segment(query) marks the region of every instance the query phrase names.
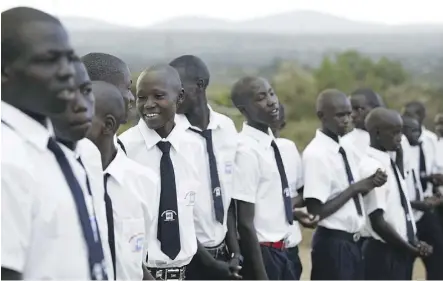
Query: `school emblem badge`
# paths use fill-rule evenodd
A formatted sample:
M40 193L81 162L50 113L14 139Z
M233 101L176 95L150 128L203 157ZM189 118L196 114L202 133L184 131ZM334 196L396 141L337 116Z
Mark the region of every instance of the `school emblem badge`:
M177 213L175 211L171 210L168 210L164 211L161 215L161 216L165 222L172 221L176 220L175 219L175 216L177 216Z
M220 197L221 195L221 188L219 187L215 187L213 191L216 197Z
M288 187L287 187L285 188L284 188L283 192L285 197L290 197L290 191Z

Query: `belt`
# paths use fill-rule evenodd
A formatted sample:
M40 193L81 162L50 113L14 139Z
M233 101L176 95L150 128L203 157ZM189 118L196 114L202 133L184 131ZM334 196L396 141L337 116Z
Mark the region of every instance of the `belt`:
M361 236L360 232L354 233L350 233L345 231L329 229L321 226L317 226L316 232L320 235L336 238L349 241L350 242L356 243L360 240Z
M285 249L285 245L283 240L275 242L260 242L260 245L273 248L280 250L281 250Z
M222 243L217 246L213 247L205 247L210 254L216 259L221 256L227 256L227 247L225 242L223 241Z
M157 280L184 280L185 276L186 266L182 266L184 267L168 268L148 268L149 271L153 277Z

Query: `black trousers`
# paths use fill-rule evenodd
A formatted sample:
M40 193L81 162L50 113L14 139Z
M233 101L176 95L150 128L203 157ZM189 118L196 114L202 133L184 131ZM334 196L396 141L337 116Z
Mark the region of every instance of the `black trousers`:
M260 245L263 260L265 267L266 272L268 276L269 280L296 280L297 275L294 263L290 260L289 253L287 249L276 249L271 247ZM256 278L253 270L249 260L245 259L242 269L240 273L244 280L255 280Z
M411 254L400 250L380 241L371 238L364 242L363 251L365 266L365 280L412 280L412 274L414 258Z
M224 278L220 276L219 276L215 273L209 268L205 267L202 263L200 259L199 259L194 256L189 265L187 266L186 271L186 280L223 280ZM224 261L226 262L230 260L227 249L226 250L213 257L217 260Z
M443 280L443 230L439 220L440 219L437 213L431 212L425 212L421 219L417 223L417 235L419 239L433 246L433 253L428 257L422 259L426 269L426 280Z
M298 246L296 246L287 249L289 258L292 263L293 261L294 267L295 279L298 280L300 280L303 268L301 261L299 257L299 250Z
M364 280L364 265L362 257L361 246L359 243L352 240L352 234L337 230L332 230L321 227L318 227L313 236L311 258L312 263L311 280Z

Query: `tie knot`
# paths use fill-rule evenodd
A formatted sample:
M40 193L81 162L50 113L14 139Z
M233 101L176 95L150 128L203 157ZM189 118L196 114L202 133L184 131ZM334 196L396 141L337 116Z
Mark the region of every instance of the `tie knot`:
M55 139L53 138L49 138L47 146L49 150L51 150L55 155L59 155L64 153L63 152L60 147L57 143Z
M207 130L203 130L201 133L201 134L204 138L208 139L212 138L212 130L208 129Z
M170 142L165 142L161 141L157 143L158 148L162 151L163 154L168 154L170 152L171 144Z
M347 154L346 153L343 147L340 147L339 149L339 153L343 155Z
M274 148L277 148L278 149L277 145L275 141L276 140L272 140L271 142L271 146Z

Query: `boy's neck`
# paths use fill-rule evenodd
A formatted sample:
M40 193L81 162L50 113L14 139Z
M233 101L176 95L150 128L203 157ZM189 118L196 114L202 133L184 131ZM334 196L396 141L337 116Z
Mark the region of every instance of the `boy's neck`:
M252 127L266 134L269 134L268 129L269 131L269 126L264 124L249 120L248 122L247 120L247 124Z
M202 101L198 106L194 106L188 113L185 113L185 115L192 126L198 127L202 130L208 129L207 128L210 122L210 111L207 105L207 101Z

